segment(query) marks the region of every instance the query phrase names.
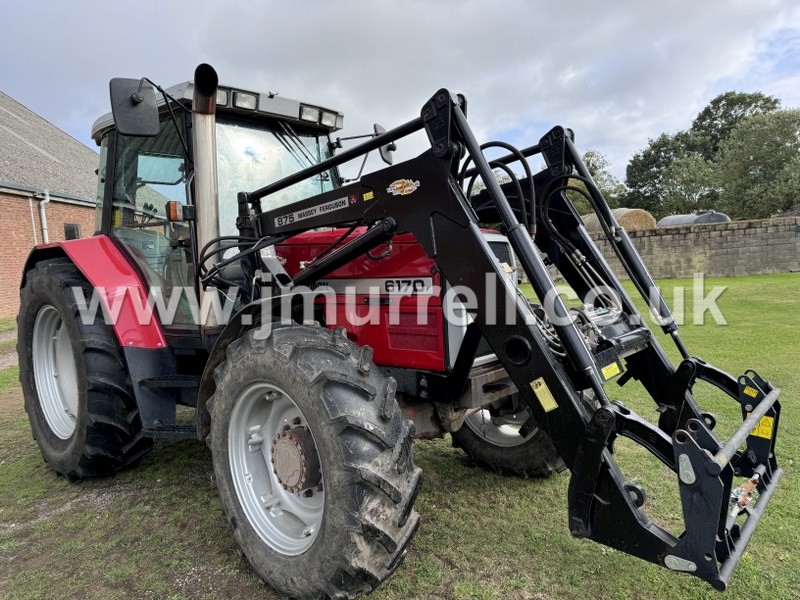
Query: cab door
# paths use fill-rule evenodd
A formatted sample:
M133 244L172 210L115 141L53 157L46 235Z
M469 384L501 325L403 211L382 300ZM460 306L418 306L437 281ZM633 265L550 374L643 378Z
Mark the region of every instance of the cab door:
M184 122L178 121L179 128L168 118L162 121L159 135L152 137L134 137L111 132L103 143L113 146L113 151L106 153L114 162L107 166L101 164L101 169L113 172L113 180L105 188L103 230L122 248L139 272L147 286L160 323L165 330L192 330L198 327L196 314L197 298L194 279L194 248L192 232L188 223L168 222L166 204L170 201L177 201L185 205L190 204L190 169L187 164L180 135L186 136Z

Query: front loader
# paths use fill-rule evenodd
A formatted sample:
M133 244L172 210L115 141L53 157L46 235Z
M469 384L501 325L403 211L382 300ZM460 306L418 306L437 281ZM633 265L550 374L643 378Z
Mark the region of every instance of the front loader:
M95 124L95 137L101 145L99 232L94 238L36 248L25 267L20 318L21 381L34 434L49 465L71 479L112 473L137 461L155 437L197 437L212 450L216 482L237 542L258 575L289 598L347 597L370 592L398 568L420 522L413 505L422 481L412 455L412 440L447 434L479 464L519 476L543 476L569 469L569 531L675 571L694 575L724 590L782 476L774 451L780 412L777 389L752 370L736 379L688 352L674 318L646 268L580 159L570 130L556 126L529 148L517 149L501 141L480 145L466 121L466 99L442 88L423 104L419 117L388 131L377 126L367 142L346 149L330 135L341 126L341 114L312 104L220 86L213 68L201 64L192 84L164 90L146 80L112 80L112 116ZM621 436L639 444L676 475L685 531L677 537L645 516L646 490L626 479L615 460L614 443ZM673 367L647 323L586 232L569 196L579 193L590 203L616 255L662 331L677 346L682 362ZM346 181L339 167L377 150L388 163L394 143L416 132L425 132L430 147L415 158ZM711 383L737 403L743 422L729 440L717 437L715 416L701 410L691 393L697 380ZM661 414L655 426L609 396L608 382L640 386ZM569 307L553 281L558 273L578 296L581 304ZM536 299L529 300L517 286L517 267L528 277ZM144 323L136 309L149 301L160 309ZM193 406L192 424L178 422L176 406ZM484 151L494 146L505 154L490 161ZM496 182L496 168L507 174L507 183ZM534 158L545 164L537 173L530 166ZM98 295L93 314L87 298Z

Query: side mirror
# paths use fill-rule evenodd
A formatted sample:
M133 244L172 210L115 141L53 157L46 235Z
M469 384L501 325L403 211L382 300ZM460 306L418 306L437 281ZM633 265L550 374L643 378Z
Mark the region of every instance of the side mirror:
M115 78L110 81L110 94L112 113L116 129L120 134L141 137L153 137L158 135L160 130L158 111L154 87L143 79Z
M393 158L392 154L397 148L395 142L391 142L380 147L379 152L381 159L388 165L393 165ZM376 123L374 126L375 137L386 132L385 128Z

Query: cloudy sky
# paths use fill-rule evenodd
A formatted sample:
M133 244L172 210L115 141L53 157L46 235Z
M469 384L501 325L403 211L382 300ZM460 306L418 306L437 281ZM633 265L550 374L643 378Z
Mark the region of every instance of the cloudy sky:
M447 0L361 1L282 0L160 1L59 0L37 1L1 0L0 89L84 143L91 144L89 130L94 119L109 110L107 84L111 76L148 77L166 86L191 78L195 66L202 61L215 65L222 81L260 92L268 90L335 108L345 113L345 135L367 132L376 120L389 128L417 116L424 101L442 86L467 95L470 119L481 140L500 139L522 146L534 143L555 123L574 128L579 149L597 148L609 157L613 172L622 179L629 157L661 132L687 128L698 111L717 94L727 90L762 91L780 98L786 107L800 107L800 9L787 0L671 1L563 1L559 2ZM407 158L422 149L424 140L402 142L397 158Z

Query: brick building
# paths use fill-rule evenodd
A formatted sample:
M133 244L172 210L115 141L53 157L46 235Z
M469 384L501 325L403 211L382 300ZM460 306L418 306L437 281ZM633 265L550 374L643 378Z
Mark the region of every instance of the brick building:
M98 165L98 154L0 91L0 246L3 256L0 266L0 319L16 315L19 304L19 282L25 259L33 246L44 242L91 236L95 229L95 203L97 183L95 172Z

